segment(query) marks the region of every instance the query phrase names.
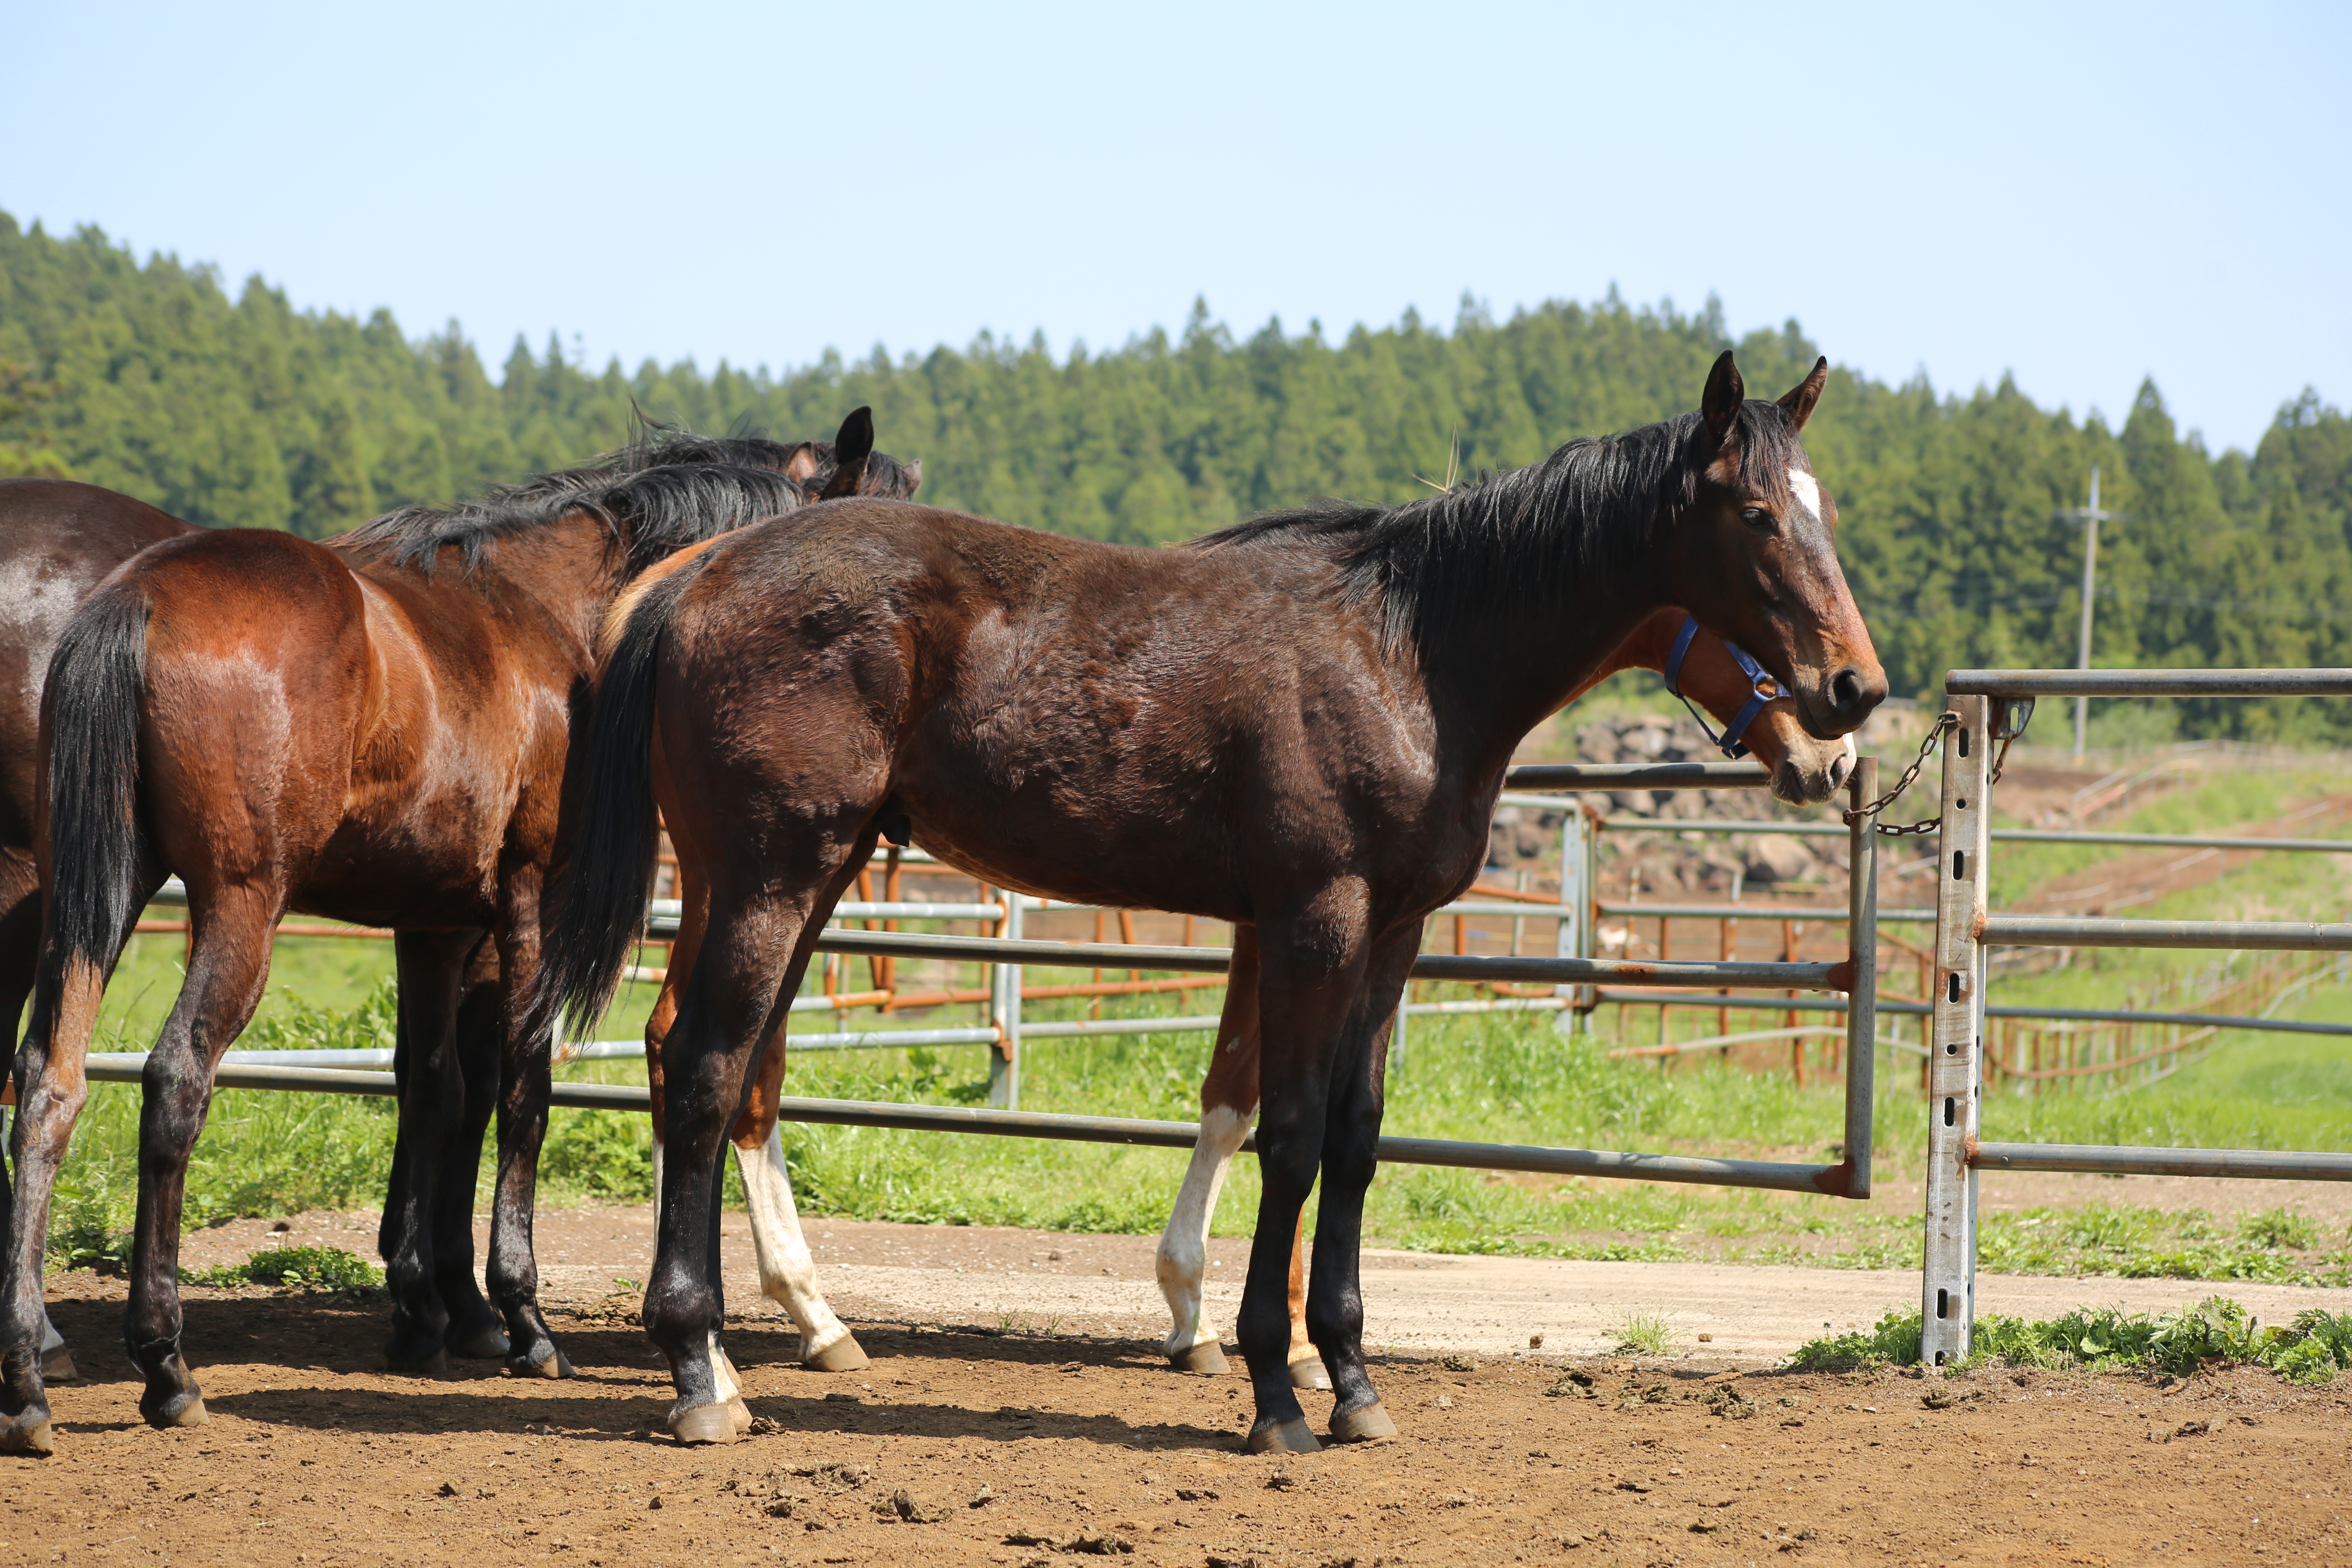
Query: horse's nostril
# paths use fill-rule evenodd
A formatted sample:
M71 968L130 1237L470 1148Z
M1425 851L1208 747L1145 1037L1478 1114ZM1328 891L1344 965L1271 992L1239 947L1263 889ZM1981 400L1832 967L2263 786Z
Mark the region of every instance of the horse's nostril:
M1832 694L1837 708L1842 711L1850 710L1864 700L1864 683L1858 672L1850 668L1840 672L1832 682Z
M1832 760L1829 772L1829 777L1833 787L1842 787L1851 775L1853 760L1851 756L1842 753Z

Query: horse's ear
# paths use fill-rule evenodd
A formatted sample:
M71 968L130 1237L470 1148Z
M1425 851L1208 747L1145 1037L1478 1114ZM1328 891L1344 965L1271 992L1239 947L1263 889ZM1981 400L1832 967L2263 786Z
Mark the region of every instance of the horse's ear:
M787 478L797 483L804 484L814 478L819 468L814 443L803 442L798 445L787 460L783 470Z
M870 405L861 405L845 416L836 434L834 443L835 461L844 468L862 463L874 448L874 423Z
M907 494L910 496L919 489L922 478L922 461L919 458L903 465Z
M1794 428L1801 431L1818 402L1825 384L1828 369L1826 356L1819 358L1809 374L1798 384L1778 400L1778 404L1789 416Z
M1727 349L1720 354L1711 369L1702 396L1702 414L1710 431L1719 443L1726 439L1734 428L1744 397L1744 384L1736 364L1733 351Z
M856 494L866 473L866 462L874 448L874 429L870 406L861 405L845 418L834 441L834 453L836 468L818 499L835 499Z

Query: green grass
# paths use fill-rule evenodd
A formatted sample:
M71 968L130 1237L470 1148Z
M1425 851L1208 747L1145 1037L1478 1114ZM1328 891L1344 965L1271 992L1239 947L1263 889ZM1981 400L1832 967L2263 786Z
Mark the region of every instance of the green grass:
M252 1284L314 1291L341 1291L363 1289L383 1284L383 1270L347 1250L333 1247L297 1247L266 1250L250 1256L245 1262L200 1270L183 1270L184 1281L204 1286L230 1287Z
M1670 1351L1671 1331L1664 1314L1632 1314L1618 1331L1618 1341L1614 1348L1616 1354L1664 1355Z
M2248 1364L2267 1366L2289 1381L2314 1386L2326 1384L2352 1364L2352 1317L2307 1309L2285 1327L2264 1328L2238 1303L2218 1295L2198 1304L2150 1317L2113 1309L2082 1309L2048 1321L1990 1316L1979 1320L1972 1332L1970 1364L1998 1363L2053 1369L2081 1367L2094 1370L2151 1369L2185 1376L2207 1367ZM1853 1371L1919 1361L1922 1338L1921 1312L1885 1316L1874 1328L1810 1341L1789 1359L1797 1371Z
M1606 1039L1559 1037L1543 1015L1413 1019L1406 1064L1392 1081L1387 1130L1402 1135L1832 1162L1841 1155L1842 1091L1688 1058L1675 1066L1605 1059ZM1389 1165L1368 1199L1367 1229L1375 1243L1411 1249L1610 1259L1715 1259L1859 1268L1916 1268L1920 1222L1909 1209L1804 1195ZM1186 1157L1179 1151L788 1124L785 1142L803 1212L875 1219L1148 1234L1162 1226ZM2352 1239L2289 1209L2237 1229L2200 1213L2093 1205L2082 1209L1987 1215L1981 1238L1988 1268L2029 1272L2347 1283ZM222 1090L191 1167L185 1221L379 1205L394 1132L389 1103L379 1100ZM2289 1099L2262 1099L2271 1086L2331 1069L2292 1056L2336 1048L2325 1042L2284 1042L2259 1060L2220 1055L2196 1070L2221 1083L2234 1069L2242 1081L2221 1121L2199 1121L2179 1079L2106 1101L1995 1101L2027 1116L2052 1106L2119 1118L2118 1127L2186 1137L2218 1127L2238 1143L2352 1148L2352 1131ZM1182 1121L1195 1116L1207 1035L1033 1043L1024 1060L1024 1105L1034 1109ZM129 1224L135 1193L136 1088L97 1085L58 1189L57 1258L98 1262ZM970 1105L984 1098L986 1062L981 1047L810 1053L793 1064L790 1093L852 1099ZM550 1203L650 1195L649 1126L642 1115L557 1109L542 1156L542 1190ZM281 998L241 1045L349 1047L390 1043L393 999L385 985L342 1012ZM1885 1184L1914 1160L1923 1111L1907 1057L1881 1068L1879 1176ZM1258 1193L1255 1161L1237 1160L1215 1226L1225 1237L1250 1234ZM612 1061L564 1068L566 1078L643 1082L641 1064Z

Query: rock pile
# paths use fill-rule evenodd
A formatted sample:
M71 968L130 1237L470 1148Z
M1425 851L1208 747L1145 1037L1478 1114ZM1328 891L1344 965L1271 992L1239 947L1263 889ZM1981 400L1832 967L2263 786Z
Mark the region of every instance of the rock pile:
M1760 820L1792 815L1758 788L1698 791L1621 791L1576 796L1602 816L1654 818L1665 833L1619 838L1610 870L1638 872L1644 897L1728 898L1741 888L1825 883L1843 876L1844 854L1838 842L1786 835L1689 837L1671 832L1674 823L1700 817ZM1688 716L1643 715L1589 722L1576 732L1577 760L1599 764L1719 761L1720 753ZM1490 833L1489 869L1541 869L1556 878L1561 811L1506 805L1498 808Z

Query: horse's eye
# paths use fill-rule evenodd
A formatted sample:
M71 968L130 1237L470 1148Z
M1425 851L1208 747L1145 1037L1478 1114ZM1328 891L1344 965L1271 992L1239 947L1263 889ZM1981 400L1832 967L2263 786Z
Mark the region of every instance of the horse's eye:
M1775 520L1768 510L1756 507L1748 507L1742 510L1742 521L1749 526L1763 531L1768 531L1774 526Z

